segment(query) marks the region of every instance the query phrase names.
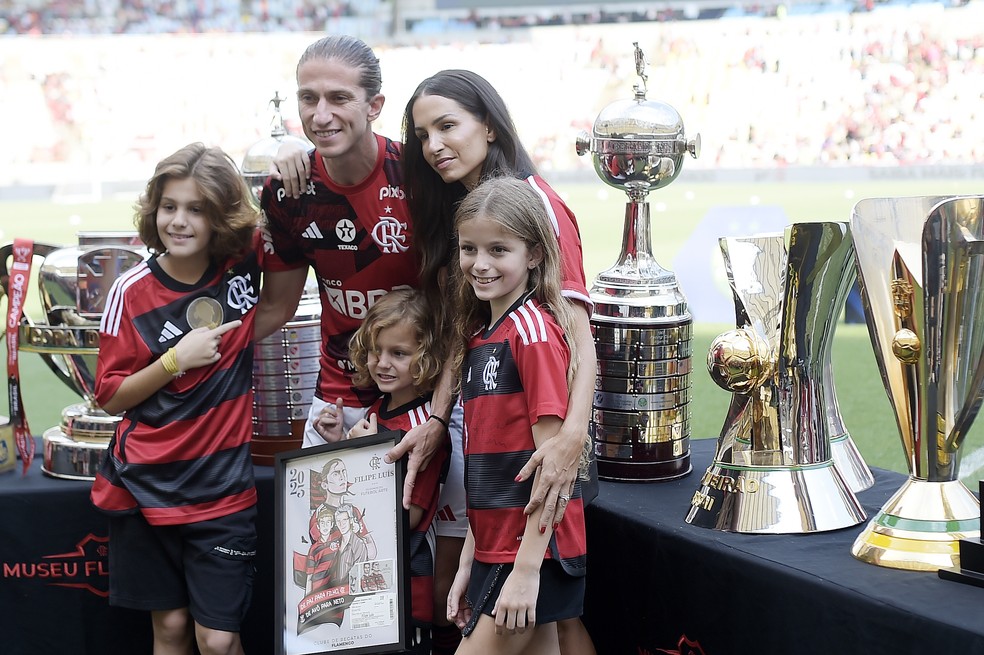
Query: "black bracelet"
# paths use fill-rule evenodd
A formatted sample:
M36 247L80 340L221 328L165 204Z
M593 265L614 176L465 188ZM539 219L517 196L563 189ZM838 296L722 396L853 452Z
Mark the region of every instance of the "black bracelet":
M449 426L448 422L439 416L435 414L431 414L428 418L433 419L439 422L443 426L445 430L449 430Z

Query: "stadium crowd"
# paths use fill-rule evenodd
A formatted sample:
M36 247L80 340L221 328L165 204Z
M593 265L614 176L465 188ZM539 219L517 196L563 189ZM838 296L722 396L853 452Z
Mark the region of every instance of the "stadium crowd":
M984 32L984 0L957 7L929 4L873 7L873 11L706 20L559 26L476 32L410 46L384 41L374 44L383 62L388 103L377 126L382 133L398 138L400 110L418 80L444 67L472 68L492 81L508 100L520 129L544 170L567 171L590 168L590 160L574 155L573 140L610 101L629 97L636 81L631 43L638 41L649 59L648 99L667 102L681 113L689 134L700 132L705 153L687 168L733 168L826 165L966 164L984 161ZM139 0L89 0L83 3L18 0L0 5L20 25L34 24L34 33L0 38L0 120L11 127L7 145L14 158L0 165L0 186L39 177L68 176L82 168L103 178L140 171L179 145L201 138L238 155L267 133L269 97L293 94L293 61L311 36L294 28L306 11L350 13L350 3L301 0L281 3L231 0L175 0L155 5L156 17L144 19L152 3ZM77 7L111 9L118 22L106 32L168 32L166 25L184 25L210 34L153 34L69 36L52 27L86 19ZM281 32L243 35L244 26L278 6ZM293 102L283 104L288 124L295 126Z

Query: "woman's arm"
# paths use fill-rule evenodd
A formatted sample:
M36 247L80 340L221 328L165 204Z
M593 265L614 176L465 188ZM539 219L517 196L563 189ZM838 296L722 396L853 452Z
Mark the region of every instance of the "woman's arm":
M404 491L404 508L409 509L412 492L418 473L424 470L448 435L445 427L450 417L452 405L452 391L454 383L454 375L449 362L446 361L431 400L431 416L442 419L443 423L437 420L428 420L410 430L385 456L387 463L392 463L409 453Z
M524 532L512 571L507 578L492 613L495 619L496 634L522 632L536 624L536 605L539 589L540 569L553 532L552 524L548 523L544 526L541 515L547 509L541 506L528 515ZM559 417L543 416L532 426L534 441L538 449L559 435L562 423Z
M596 353L586 306L577 301L573 305L576 318L576 332L574 336L579 358L579 365L571 386L567 415L556 437L548 440L542 445L538 444L536 451L517 476L517 483L526 480L539 469L539 475L534 478L534 485L529 504L524 509L529 516L542 506L544 511L540 515L540 528L556 527L562 519L566 508L566 503L560 503L559 498L563 495L570 496L577 475L585 440L589 439L588 428L596 375Z

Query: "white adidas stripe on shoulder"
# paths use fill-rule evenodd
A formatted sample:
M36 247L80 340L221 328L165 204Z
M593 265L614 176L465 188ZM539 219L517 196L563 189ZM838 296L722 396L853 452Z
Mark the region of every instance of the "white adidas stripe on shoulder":
M531 343L546 342L548 337L542 314L539 308L535 305L531 299L519 306L517 309L510 313L510 317L516 326L521 338L526 346Z
M548 196L544 189L538 183L533 175L527 177L525 181L535 190L540 197L555 233L559 238L560 232L558 219Z
M423 424L427 419L429 415L429 405L427 406L420 406L413 409L408 413L410 420L411 427L416 427Z
M100 331L114 336L118 334L123 312L126 291L132 285L147 275L152 271L146 262L142 262L127 271L116 280L110 288L100 325Z

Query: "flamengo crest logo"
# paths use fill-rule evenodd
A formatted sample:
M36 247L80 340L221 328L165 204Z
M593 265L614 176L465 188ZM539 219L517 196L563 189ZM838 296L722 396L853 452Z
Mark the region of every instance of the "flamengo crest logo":
M40 561L24 562L2 561L2 575L4 580L35 580L48 585L82 589L102 598L108 597L108 537L96 537L90 533L76 545L75 550L64 553L42 556Z
M409 247L405 231L407 227L406 222L401 222L391 217L380 217L378 222L374 227L372 231L372 238L382 250L384 253L391 254L399 252L406 252Z
M483 381L486 391L491 391L497 388L497 374L500 362L495 356L491 356L486 363L483 372Z
M227 296L227 304L231 307L240 310L241 314L245 315L259 300L258 295L252 283L250 273L243 276L236 276L229 280Z

